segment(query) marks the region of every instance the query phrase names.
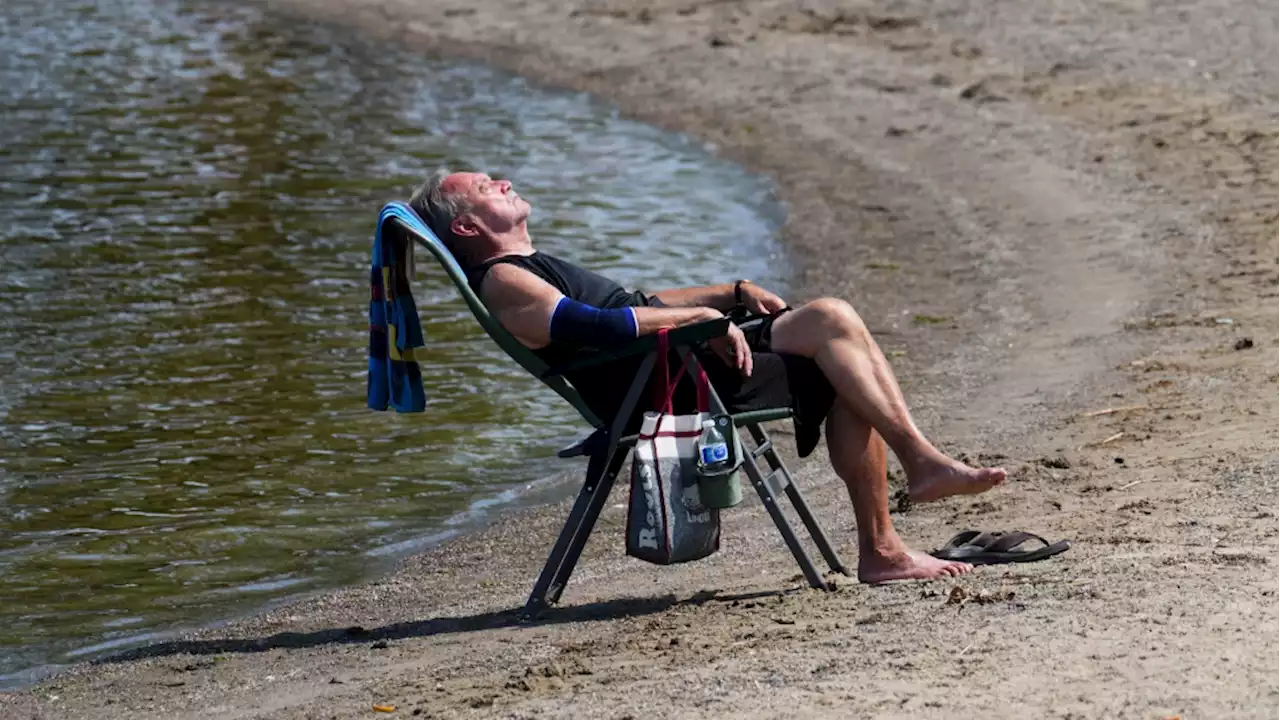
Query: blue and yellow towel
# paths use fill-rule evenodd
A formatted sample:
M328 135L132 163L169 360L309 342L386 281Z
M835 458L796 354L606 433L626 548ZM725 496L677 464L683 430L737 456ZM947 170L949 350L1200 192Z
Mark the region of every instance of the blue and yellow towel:
M390 405L398 412L422 412L426 406L420 366L414 350L424 346L424 337L409 283L409 238L388 237L395 231L384 233L391 216L400 213L383 211L380 215L374 239L370 277L371 297L369 316L370 341L369 348L368 407L383 411Z

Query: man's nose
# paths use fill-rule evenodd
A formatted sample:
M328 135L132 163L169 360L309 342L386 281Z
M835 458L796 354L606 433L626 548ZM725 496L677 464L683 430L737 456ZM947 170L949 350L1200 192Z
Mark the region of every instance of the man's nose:
M512 182L504 180L499 183L502 193L508 193L512 188Z

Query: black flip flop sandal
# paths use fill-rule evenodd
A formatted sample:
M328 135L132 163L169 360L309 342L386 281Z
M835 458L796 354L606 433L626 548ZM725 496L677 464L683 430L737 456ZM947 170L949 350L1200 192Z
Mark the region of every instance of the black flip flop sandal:
M1046 559L1064 552L1070 548L1070 543L1066 540L1050 543L1042 537L1022 531L985 533L971 530L960 533L954 537L942 548L931 553L935 557L946 560L958 561L979 565L1032 562ZM1038 540L1044 546L1034 549L1018 549L1029 540Z

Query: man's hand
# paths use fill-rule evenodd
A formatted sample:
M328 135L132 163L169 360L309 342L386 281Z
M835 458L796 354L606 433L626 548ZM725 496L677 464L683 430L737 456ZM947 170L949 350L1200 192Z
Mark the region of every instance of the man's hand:
M753 369L753 359L752 354L742 330L730 322L728 332L724 337L711 340L708 344L721 358L727 365L737 368L744 377L750 377Z
M780 311L786 308L787 304L778 296L753 283L743 283L742 287L743 303L748 311L753 314L760 314L765 315Z

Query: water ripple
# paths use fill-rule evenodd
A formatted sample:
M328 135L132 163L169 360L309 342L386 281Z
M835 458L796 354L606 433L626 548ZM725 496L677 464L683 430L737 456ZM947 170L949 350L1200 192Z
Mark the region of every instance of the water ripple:
M711 158L693 143L631 122L577 94L552 94L486 68L437 62L349 38L328 28L279 22L258 9L190 0L7 0L0 11L0 214L0 532L0 675L136 642L165 631L243 612L269 599L351 581L378 567L369 564L444 537L519 499L530 483L563 469L552 452L584 428L572 411L492 347L442 274L426 272L415 287L429 341L426 414L407 416L365 410L367 267L373 220L383 201L405 197L427 169L443 164L492 170L513 180L535 207L533 230L541 247L648 290L749 276L776 281L787 273L772 240L777 218L767 183Z

